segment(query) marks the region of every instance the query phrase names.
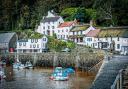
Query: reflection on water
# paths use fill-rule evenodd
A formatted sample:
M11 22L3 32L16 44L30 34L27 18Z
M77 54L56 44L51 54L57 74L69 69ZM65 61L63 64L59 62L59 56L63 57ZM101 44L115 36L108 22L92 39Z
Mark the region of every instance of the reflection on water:
M70 76L69 80L67 81L54 81L49 79L51 72L52 74L52 69L45 69L41 68L38 68L34 69L27 69L17 70L13 70L13 75L12 75L9 77L6 78L10 78L11 76L11 80L13 77L13 81L11 81L1 80L0 89L89 89L89 87L94 79L95 75L91 74L84 73L82 72L78 72L75 74ZM12 70L10 69L12 68L8 68L8 71ZM8 73L7 73L7 74L11 75Z

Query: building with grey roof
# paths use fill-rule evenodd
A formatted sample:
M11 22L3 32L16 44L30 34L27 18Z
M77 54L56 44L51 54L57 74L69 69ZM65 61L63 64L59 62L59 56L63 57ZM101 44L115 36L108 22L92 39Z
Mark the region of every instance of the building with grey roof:
M16 33L12 32L13 33L0 33L0 53L4 53L9 52L13 50L14 51L16 47L17 36Z

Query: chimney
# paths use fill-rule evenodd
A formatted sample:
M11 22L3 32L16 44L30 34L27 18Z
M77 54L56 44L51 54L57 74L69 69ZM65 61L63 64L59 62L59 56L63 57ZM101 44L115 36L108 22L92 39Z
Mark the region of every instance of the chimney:
M93 20L90 20L90 26L93 26Z

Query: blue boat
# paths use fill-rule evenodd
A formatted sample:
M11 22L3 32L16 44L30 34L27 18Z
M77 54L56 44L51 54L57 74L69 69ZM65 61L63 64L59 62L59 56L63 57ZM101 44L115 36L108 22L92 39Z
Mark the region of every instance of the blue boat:
M64 69L64 72L68 74L69 75L75 73L75 70L72 68L68 68Z
M53 72L51 76L50 77L51 80L57 80L61 81L68 80L68 78L69 80L68 73L64 72L62 67L56 67Z

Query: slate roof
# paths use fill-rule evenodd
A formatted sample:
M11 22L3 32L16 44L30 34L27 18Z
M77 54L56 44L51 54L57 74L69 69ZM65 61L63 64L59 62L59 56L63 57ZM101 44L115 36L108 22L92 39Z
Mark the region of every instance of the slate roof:
M17 41L19 42L28 42L28 39L21 39L19 40Z
M11 39L15 34L16 33L0 33L0 43L9 43L9 42Z
M60 17L58 16L56 17L47 17L43 19L42 20L43 23L48 22L53 22L57 21Z

